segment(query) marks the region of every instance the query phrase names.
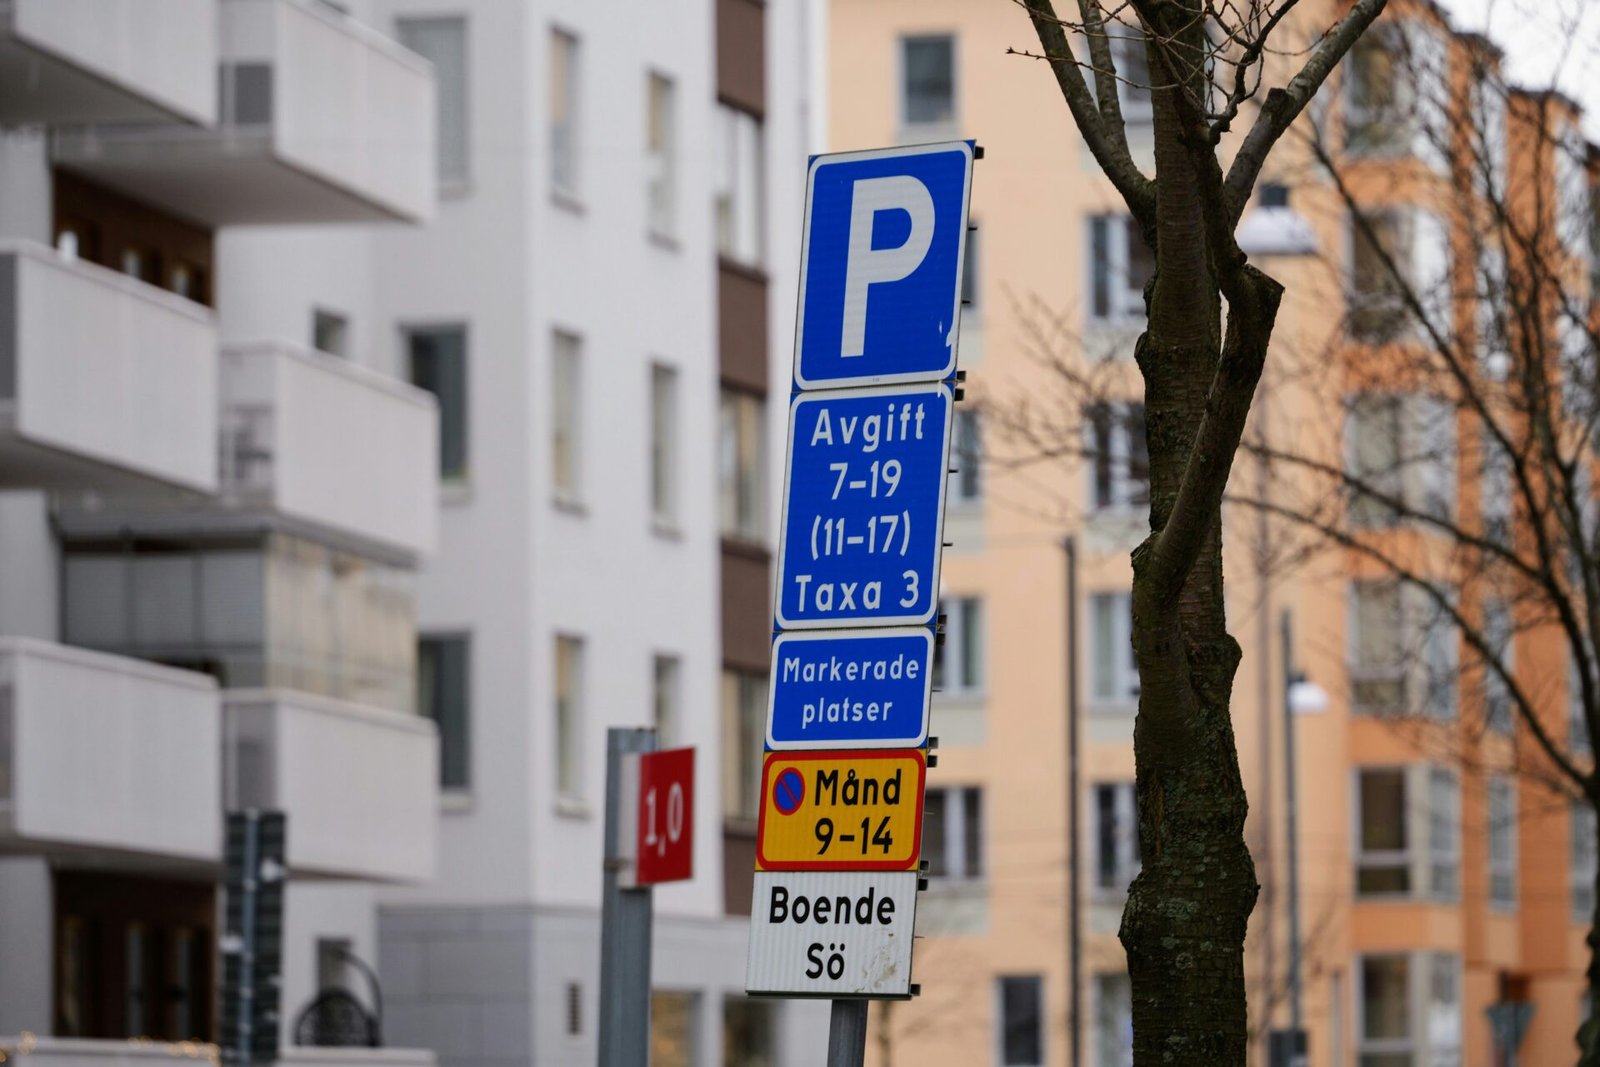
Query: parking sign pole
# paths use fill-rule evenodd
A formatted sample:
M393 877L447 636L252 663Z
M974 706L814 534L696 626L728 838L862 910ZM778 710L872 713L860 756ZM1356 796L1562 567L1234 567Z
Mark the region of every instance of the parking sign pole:
M866 1000L833 1000L831 1004L827 1067L863 1067L868 1027L868 1010L870 1002Z
M649 887L622 889L620 879L623 856L623 804L622 771L625 755L655 750L654 730L639 728L610 728L607 732L607 755L603 900L602 906L599 1067L636 1067L648 1063L652 919L652 891Z

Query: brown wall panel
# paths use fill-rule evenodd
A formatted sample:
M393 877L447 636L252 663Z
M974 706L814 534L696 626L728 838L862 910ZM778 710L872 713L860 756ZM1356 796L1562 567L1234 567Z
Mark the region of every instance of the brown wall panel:
M771 586L770 557L766 550L724 542L721 560L722 636L723 661L725 665L760 672L767 671L770 655L772 615L770 602Z
M768 386L768 317L766 280L757 274L724 262L719 267L719 358L720 374L723 382L755 392L766 393Z
M759 0L718 0L716 13L717 75L717 94L720 99L757 115L765 115L765 5Z

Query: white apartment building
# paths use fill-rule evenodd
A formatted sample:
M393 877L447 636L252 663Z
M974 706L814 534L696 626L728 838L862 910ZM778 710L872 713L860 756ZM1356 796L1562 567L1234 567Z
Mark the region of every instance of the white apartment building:
M435 214L435 78L429 63L373 27L372 12L304 0L10 0L0 6L0 1036L0 1048L16 1059L67 1066L163 1059L221 1034L224 814L252 808L285 812L287 879L278 1020L282 1059L317 1063L317 1053L294 1047L296 1020L320 990L343 984L371 1008L371 997L345 953L376 963L376 885L426 882L436 873L437 729L415 708L417 568L438 543L438 403L400 378L403 362L375 318L375 233L421 225ZM428 1065L432 1052L389 1048L364 1054L370 1064Z
M805 154L819 139L820 6L797 0L699 0L623 11L583 2L452 0L13 0L0 4L0 768L0 1035L34 1034L31 1056L165 1055L126 1038L215 1039L223 813L249 807L286 810L289 872L281 1000L284 1059L315 1056L294 1046L297 1015L323 987L371 995L344 953L373 965L382 979L384 1063L591 1064L596 1048L605 729L643 723L698 751L695 880L656 891L653 1060L661 1065L792 1064L821 1055L825 1006L748 1000L742 992L757 773Z
M422 571L418 604L425 699L440 721L443 758L439 877L429 885L384 893L379 951L395 1041L434 1048L448 1065L593 1064L597 1045L606 728L654 724L663 747L696 746L695 879L655 890L653 1063L702 1067L815 1062L827 1037L825 1007L752 1001L743 995L751 835L743 798L760 763L748 722L760 713L771 621L767 564L777 505L803 179L810 130L816 14L798 0L709 0L622 6L555 0L524 4L386 0L395 36L433 60L440 87L439 205L432 226L381 232L371 275L376 326L441 396L440 549Z

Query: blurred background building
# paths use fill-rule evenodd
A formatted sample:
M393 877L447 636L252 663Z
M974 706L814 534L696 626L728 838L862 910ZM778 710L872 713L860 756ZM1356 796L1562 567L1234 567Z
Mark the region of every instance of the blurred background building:
M1129 553L1147 534L1149 481L1141 382L1133 357L1154 257L1077 132L1047 64L1007 51L1039 47L1025 20L954 0L831 0L828 33L829 151L975 136L986 152L975 171L960 356L978 410L960 413L942 579L945 634L933 723L941 762L930 778L923 850L934 881L918 905L917 1000L874 1007L869 1062L1121 1067L1132 1062L1129 987L1118 931L1128 885L1139 870L1132 735L1140 683L1129 645ZM1246 946L1254 1063L1268 1064L1269 1032L1290 1026L1284 718L1287 658L1317 686L1296 717L1302 998L1312 1065L1363 1066L1499 1063L1487 1008L1526 1002L1534 1009L1518 1063L1572 1062L1594 898L1593 828L1586 810L1532 777L1500 773L1525 730L1452 629L1352 550L1303 559L1293 526L1231 504L1226 515L1228 616L1244 655L1232 691L1233 720L1251 813L1246 831L1262 886ZM1301 139L1284 139L1240 228L1241 245L1289 287L1248 438L1376 471L1404 456L1457 450L1452 408L1418 441L1429 401L1396 375L1364 404L1354 373L1329 388L1307 365L1356 366L1387 343L1419 343L1383 272ZM1395 3L1306 117L1328 124L1359 200L1398 222L1382 235L1393 258L1425 288L1466 257L1469 195L1427 119L1462 121L1469 62L1498 62L1490 44L1453 31L1436 6ZM1551 109L1551 138L1472 112L1517 188L1578 211L1576 233L1592 232L1593 151L1557 152L1578 130L1575 108ZM1461 464L1412 464L1394 484L1402 498L1511 527L1512 498ZM1586 759L1568 711L1572 682L1559 634L1518 625L1514 660L1551 731ZM1122 109L1135 159L1152 168L1150 76L1137 32L1111 27ZM1443 556L1450 543L1369 510L1350 519L1359 534ZM1283 481L1243 454L1233 474L1239 495L1291 499ZM1301 8L1306 28L1331 24L1338 4ZM1544 96L1501 90L1514 110ZM1556 195L1550 183L1576 177L1576 196ZM1570 251L1583 264L1596 253L1580 240Z
M975 177L960 355L976 405L958 414L943 590L945 625L924 844L934 883L919 903L918 1000L874 1009L874 1063L1128 1064L1129 990L1115 929L1138 859L1131 736L1139 682L1129 649L1127 554L1145 531L1148 483L1140 384L1131 359L1151 257L1075 132L1044 65L1004 53L1029 39L1022 16L947 0L704 0L614 8L569 0L466 4L421 0L9 0L0 17L0 1036L64 1067L171 1055L165 1043L218 1038L225 815L254 807L287 813L281 1058L317 1063L294 1024L322 990L344 988L371 1009L365 966L383 983L383 1065L590 1064L595 1057L605 728L644 724L699 752L695 880L657 890L653 1056L657 1067L817 1063L826 1007L742 995L771 624L771 558L781 483L806 153L975 136L987 150ZM1275 525L1238 509L1228 515L1230 619L1244 651L1233 707L1262 892L1247 949L1257 1063L1290 1016L1284 716L1291 660L1326 692L1323 710L1297 718L1304 1004L1314 1065L1490 1063L1489 1005L1533 1002L1525 1063L1563 1062L1576 1024L1595 863L1592 823L1521 780L1430 757L1385 717L1427 699L1440 733L1492 720L1478 750L1499 754L1516 736L1481 680L1439 689L1387 651L1410 640L1448 667L1461 652L1353 561L1282 570ZM1327 185L1287 142L1241 233L1289 290L1277 341L1287 355L1370 344L1374 317L1346 315L1372 271ZM1394 250L1426 274L1460 235L1414 208L1448 176L1403 125L1352 171L1370 201L1395 205ZM1403 447L1405 401L1373 412L1270 367L1251 430L1267 442L1322 434L1337 465L1352 410L1360 439ZM1076 427L1062 460L1014 466L1005 427L1029 404ZM1357 55L1334 93L1357 121L1397 75L1382 49ZM1517 670L1545 675L1549 715L1565 734L1570 681L1557 651L1519 635ZM1148 157L1149 102L1136 38L1118 39L1131 141ZM1419 5L1393 12L1456 63L1483 47ZM1486 495L1461 472L1435 471L1402 488L1479 509ZM1242 486L1267 476L1241 457Z
M787 1064L825 1039L824 1009L743 996L755 764L765 686L770 578L800 201L821 43L814 6L723 0L621 13L580 3L447 5L409 0L142 0L101 4L21 0L0 15L0 853L0 1034L33 1035L12 1053L84 1063L139 1054L126 1039L216 1040L224 814L253 807L286 812L288 887L282 943L282 1057L307 1061L295 1023L320 991L346 987L371 1011L365 966L382 979L384 1062L589 1064L595 1058L605 730L610 725L656 725L663 743L699 750L696 879L657 892L654 1014L658 1063Z

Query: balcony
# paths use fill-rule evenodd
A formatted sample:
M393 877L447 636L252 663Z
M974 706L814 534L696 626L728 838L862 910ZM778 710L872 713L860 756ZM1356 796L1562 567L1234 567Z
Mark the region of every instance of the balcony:
M0 851L62 855L121 854L148 861L216 863L220 860L221 730L218 689L210 677L135 660L23 638L0 638Z
M222 494L228 505L266 509L414 557L431 552L437 536L438 407L429 393L341 359L282 343L231 344L221 354Z
M212 313L199 305L113 271L62 257L49 248L27 241L0 241L0 488L146 488L155 483L208 493L216 490L217 388L217 331Z
M432 68L419 57L351 18L309 0L221 0L220 121L214 130L171 124L87 127L57 131L51 152L59 166L204 226L427 220L435 199L435 112Z
M287 814L288 865L294 875L420 882L434 873L438 790L437 738L432 722L421 717L287 690L224 690L225 775L224 797L228 809L256 808L282 810Z
M0 5L0 125L150 121L213 124L217 116L216 85L218 0L8 0Z
M195 1042L170 1043L136 1039L126 1040L68 1038L27 1034L0 1037L0 1053L32 1067L182 1067L186 1064L202 1067L216 1062L217 1046ZM323 1048L285 1045L274 1063L286 1067L434 1067L436 1060L433 1050L397 1048Z

